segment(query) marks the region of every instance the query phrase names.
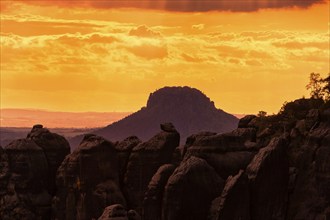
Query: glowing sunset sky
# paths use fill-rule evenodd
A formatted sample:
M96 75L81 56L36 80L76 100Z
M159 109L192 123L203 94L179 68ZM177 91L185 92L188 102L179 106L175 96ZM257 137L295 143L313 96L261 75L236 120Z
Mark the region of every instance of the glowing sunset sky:
M186 85L200 89L215 102L217 107L231 113L257 113L260 109L271 113L278 111L284 101L290 101L308 94L305 88L310 72L319 72L325 75L329 72L329 1L263 1L259 0L241 1L173 1L76 1L1 1L1 108L27 108L74 112L95 111L101 112L116 111L131 112L139 109L146 104L149 93L164 86L181 86Z

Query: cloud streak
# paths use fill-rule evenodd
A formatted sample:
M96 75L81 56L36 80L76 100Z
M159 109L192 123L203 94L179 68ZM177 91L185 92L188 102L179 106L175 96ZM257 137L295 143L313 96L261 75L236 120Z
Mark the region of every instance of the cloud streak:
M254 0L246 1L236 0L232 1L224 0L147 0L143 1L137 0L124 1L116 0L81 1L64 1L58 0L36 1L29 0L31 1L24 1L24 3L42 5L52 5L62 7L79 7L110 8L133 8L146 9L161 10L183 12L195 12L218 11L248 12L262 9L277 8L284 8L293 7L306 8L314 4L325 2L324 0L284 0L280 1L264 0Z

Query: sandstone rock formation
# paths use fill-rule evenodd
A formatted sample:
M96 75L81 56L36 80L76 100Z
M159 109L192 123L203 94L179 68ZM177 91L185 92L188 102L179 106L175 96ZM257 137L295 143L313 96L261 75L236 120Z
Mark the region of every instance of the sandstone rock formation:
M56 173L59 166L60 166L66 155L70 154L70 146L68 142L64 137L59 135L55 133L52 133L41 125L35 125L27 136L27 139L33 140L38 146L42 148L47 160L48 168L48 176L47 180L48 184L48 190L51 195L55 193L56 184L55 178L56 180Z
M7 186L8 176L10 175L9 172L8 156L7 155L3 148L0 145L0 196L2 196L7 193Z
M58 190L56 195L53 200L55 218L60 219L90 219L99 217L106 206L119 203L125 205L126 201L119 187L119 174L117 153L115 148L115 144L101 137L94 135L86 135L79 148L67 157L65 159L58 170L57 179L57 186Z
M3 149L0 149L0 213L1 219L50 219L51 213L51 202L53 194L55 190L55 174L58 167L64 158L69 152L70 148L67 141L61 136L52 133L40 125L36 125L31 131L26 139L19 139L12 142Z
M141 218L139 214L133 210L129 210L128 213L125 208L120 204L115 204L105 208L103 214L97 219L100 220L141 220Z
M196 137L194 141L188 138L189 143L186 147L186 152L184 157L188 158L192 156L196 156L205 159L217 172L224 180L230 175L236 174L240 169L245 169L255 154L257 150L255 140L255 135L256 131L252 128L239 128L231 132L222 134L213 134L209 133L203 136L199 135Z
M282 138L274 138L267 147L261 149L249 165L246 170L250 183L250 211L251 219L257 220L272 219L284 220L285 218L287 206L288 184L289 178L289 168L286 150L287 146L286 140Z
M146 220L275 220L324 220L330 217L330 105L313 99L301 99L285 105L279 114L259 117L247 116L240 120L238 128L228 133L199 132L188 137L185 145L179 146L181 136L172 123L161 124L161 131L146 142L142 142L137 136L131 136L120 142L111 142L100 136L93 134L86 134L78 149L66 157L69 148L65 139L51 132L39 125L35 126L25 139L19 139L0 149L0 219L69 219L85 220L89 219ZM148 106L155 107L160 103L152 98ZM56 172L56 186L54 181Z
M128 220L127 212L124 207L120 204L115 204L110 206L109 206L105 208L103 213L102 214L98 219L99 220Z
M291 142L289 146L291 158L290 166L294 168L294 185L289 195L289 206L287 219L325 219L330 217L330 168L329 164L330 154L330 123L329 118L321 114L319 120L317 120L313 123L307 122L315 126L301 126L301 131L295 138L291 138ZM307 117L305 120L309 120Z
M148 187L145 193L145 196L143 206L143 214L144 220L161 220L162 211L162 207L163 197L165 186L169 178L172 174L175 168L175 166L171 164L164 164L166 165L162 165L154 175L149 183Z
M209 220L219 220L217 219L225 220L250 220L250 197L249 184L247 176L242 169L238 174L234 176L229 176L226 181L225 186L222 192L221 196L220 196L213 200L210 211Z
M161 165L171 162L173 153L175 149L179 144L180 140L180 136L178 132L172 127L171 132L166 129L159 133L148 141L140 144L134 147L132 152L130 155L125 176L124 183L125 191L127 195L129 206L134 209L140 213L142 213L142 209L144 197L146 191L149 183L151 179ZM164 125L160 127L164 129Z
M118 161L119 177L120 181L120 185L123 186L124 177L126 172L127 165L129 160L129 157L134 147L141 143L141 141L138 137L134 136L132 136L125 138L123 141L119 142L115 145L115 148L117 152Z
M224 185L224 181L208 163L203 159L192 156L183 162L179 166L170 177L165 187L163 208L162 211L162 219L167 220L177 220L181 219L200 220L207 219L209 207L214 198L221 193Z

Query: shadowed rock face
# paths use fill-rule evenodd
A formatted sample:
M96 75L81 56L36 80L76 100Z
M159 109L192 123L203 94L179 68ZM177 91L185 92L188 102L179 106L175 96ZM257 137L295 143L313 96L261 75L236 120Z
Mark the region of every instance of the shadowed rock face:
M267 147L263 148L259 152L254 158L247 168L246 172L250 182L250 205L251 219L257 220L270 219L276 219L280 220L285 218L287 203L289 172L288 160L286 151L287 143L285 139L281 138L274 138Z
M10 143L10 144L5 147L5 155L0 159L5 159L2 163L6 163L6 158L8 161L7 168L8 169L6 185L4 186L5 190L0 197L0 216L4 219L24 219L26 215L31 219L36 218L36 216L41 216L44 218L50 217L50 211L51 195L48 194L47 189L47 175L48 167L46 158L41 148L34 143L33 141L25 139L20 139Z
M34 141L26 139L20 139L10 143L10 144L6 146L5 151L8 157L8 159L11 177L9 180L10 184L12 183L15 190L29 191L30 190L35 191L39 191L41 189L47 188L47 177L48 167L47 160L43 151Z
M173 127L171 131L164 131L164 130L152 138L148 141L140 144L134 147L129 159L125 176L124 183L125 189L130 207L136 210L140 213L142 213L143 199L149 183L151 179L161 165L171 162L173 153L175 149L179 144L180 140L180 136L178 132ZM164 129L164 125L160 127Z
M256 116L254 115L247 115L245 116L239 120L238 127L239 128L244 128L253 127L250 123L252 120L256 118Z
M161 218L162 209L162 205L164 190L166 184L169 178L172 174L175 168L175 166L171 164L166 164L162 166L161 166L152 178L149 184L145 194L143 206L143 214L144 220L160 220Z
M329 160L330 158L330 123L328 118L324 118L319 121L319 124L316 128L312 129L308 132L304 126L301 127L303 133L307 134L306 138L301 132L289 146L293 160L292 159L291 165L294 169L295 173L292 173L292 177L294 177L292 190L289 195L289 200L288 219L324 219L325 216L330 217L330 174Z
M9 170L8 157L3 148L0 145L0 196L1 196L7 193L7 183L9 174Z
M256 131L252 128L239 128L231 132L222 134L218 134L206 133L204 136L202 132L202 134L188 138L187 143L185 147L186 148L185 159L192 156L196 156L205 159L217 172L224 180L230 175L236 174L240 169L245 169L254 156L257 149L255 141L255 135Z
M67 141L61 136L52 133L42 127L42 125L36 125L31 131L26 139L20 139L12 142L3 149L0 149L0 213L1 219L50 219L51 211L51 202L55 187L55 174L58 167L64 158L69 152L70 148ZM48 153L48 149L52 149L52 154Z
M264 118L254 118L248 124L248 126L257 128L257 140L258 144L267 143L274 137L278 137L284 134L287 138L287 147L289 170L289 183L287 191L288 202L286 202L287 210L284 219L312 219L310 220L324 219L330 216L329 183L329 170L328 162L330 155L329 149L330 145L329 133L330 133L329 107L326 108L312 109L318 106L319 100L300 99L285 106L284 110L281 114ZM267 192L267 187L260 183L259 187ZM274 191L280 189L273 184ZM278 218L283 220L283 213ZM277 172L272 175L279 175ZM282 165L277 165L278 169Z
M98 220L128 220L127 212L124 207L120 204L115 204L110 206L109 206L105 208L103 213Z
M94 135L86 135L84 139L77 150L65 158L58 170L57 181L58 192L53 201L56 217L59 219L87 219L96 218L101 215L103 209L109 205L120 203L125 205L126 203L124 196L123 196L119 187L119 178L117 154L114 144L101 137Z
M141 220L141 218L139 214L135 211L134 210L130 210L127 212L125 208L120 204L115 204L105 208L103 213L98 220Z
M129 157L134 147L141 143L141 141L138 137L134 136L129 136L131 137L126 138L122 141L117 143L115 146L115 148L117 152L118 161L119 177L120 181L120 185L123 186L124 177L126 172L127 165L129 160Z
M163 208L162 213L163 220L177 220L181 219L202 220L207 218L209 207L213 199L221 193L224 185L224 181L206 161L200 158L194 157L190 157L190 158L181 163L179 167L174 172L170 177L165 187Z
M238 174L234 176L229 176L226 181L225 186L220 197L218 197L212 201L209 218L211 220L219 220L217 219L226 220L250 220L250 197L249 184L247 176L242 169Z
M247 166L246 171L240 170L238 174L227 178L226 184L221 196L213 201L210 212L210 219L215 220L238 220L243 219L247 220L251 219L255 220L270 219L285 219L287 207L288 190L289 170L287 154L286 150L287 142L282 138L274 138L267 147L262 148L254 157L250 164Z
M60 166L66 155L70 154L70 146L67 140L63 137L55 133L52 133L41 125L35 125L27 136L27 139L32 140L40 147L41 147L46 156L48 167L48 176L47 180L49 185L48 190L50 194L54 194L56 185L55 183L56 173L59 166Z

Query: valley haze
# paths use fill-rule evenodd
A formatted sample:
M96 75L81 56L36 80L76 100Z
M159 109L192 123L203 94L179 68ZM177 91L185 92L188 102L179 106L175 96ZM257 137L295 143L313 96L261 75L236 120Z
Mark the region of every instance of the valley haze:
M132 113L130 112L63 112L53 111L34 109L1 109L0 112L1 119L0 123L1 127L30 127L34 124L42 123L44 125L49 128L91 128L102 127L117 121Z
M0 112L1 119L0 120L0 127L15 128L25 128L30 130L30 128L32 125L40 123L44 125L49 128L97 128L105 126L117 121L133 113L134 112L64 112L52 111L36 109L1 109ZM232 114L239 119L243 117L248 114L236 114Z

